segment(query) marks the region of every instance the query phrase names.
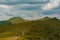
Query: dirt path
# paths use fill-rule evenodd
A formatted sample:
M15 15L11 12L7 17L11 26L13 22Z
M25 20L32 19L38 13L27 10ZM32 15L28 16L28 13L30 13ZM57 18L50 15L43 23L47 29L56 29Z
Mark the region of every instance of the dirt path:
M15 36L9 39L10 40L16 40L20 37L19 36Z

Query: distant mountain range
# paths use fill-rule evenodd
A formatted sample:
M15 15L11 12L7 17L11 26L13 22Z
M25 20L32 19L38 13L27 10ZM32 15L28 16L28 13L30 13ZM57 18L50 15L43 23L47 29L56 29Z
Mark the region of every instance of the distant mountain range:
M0 21L1 26L3 24L17 24L25 22L34 21L38 21L38 20L42 21L54 19L52 20L60 20L54 17L55 18L51 18L47 17L41 19L35 20L25 20L19 17L15 17L8 20L2 21Z
M21 36L23 39L27 40L25 39L29 40L32 39L30 40L34 39L32 40L60 40L60 20L56 18L52 18L46 17L42 19L36 20L30 20L32 21L28 20L23 20L23 19L19 17L16 17L12 18L8 20L4 21L0 21L0 38L2 38L4 39L2 40L6 40L4 38L6 37L20 36L20 38L17 40L21 40ZM22 34L23 34L23 35L22 36Z

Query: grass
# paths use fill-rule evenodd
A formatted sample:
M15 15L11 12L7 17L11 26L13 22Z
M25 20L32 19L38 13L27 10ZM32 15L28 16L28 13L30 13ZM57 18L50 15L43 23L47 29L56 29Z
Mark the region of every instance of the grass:
M60 40L60 20L58 20L54 18L55 19L51 19L43 20L45 19L41 20L34 21L19 23L21 24L16 24L4 25L0 25L0 40L8 40L14 36L18 36L16 35L20 36L22 33L23 30L24 32L24 33L23 37L20 37L16 40L24 40L22 39L28 40L26 39L31 40L31 39L28 38L35 38L33 40L39 40L36 38L40 38L40 40Z
M10 37L4 37L0 38L0 40L10 40L12 38Z

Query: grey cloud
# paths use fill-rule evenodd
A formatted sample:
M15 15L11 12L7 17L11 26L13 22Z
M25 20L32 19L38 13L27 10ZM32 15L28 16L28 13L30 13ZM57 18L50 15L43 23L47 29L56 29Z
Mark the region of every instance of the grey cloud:
M38 0L1 0L3 1L0 0L0 4L5 4L9 5L20 4L36 4L47 3L47 1L44 1L40 0L42 1Z

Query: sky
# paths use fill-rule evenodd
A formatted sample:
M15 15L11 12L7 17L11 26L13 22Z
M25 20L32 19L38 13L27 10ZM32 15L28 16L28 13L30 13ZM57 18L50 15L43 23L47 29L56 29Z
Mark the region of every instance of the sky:
M7 20L14 17L20 17L26 20L34 20L44 18L45 16L52 17L50 18L55 17L59 19L60 19L60 0L0 0L0 20Z

